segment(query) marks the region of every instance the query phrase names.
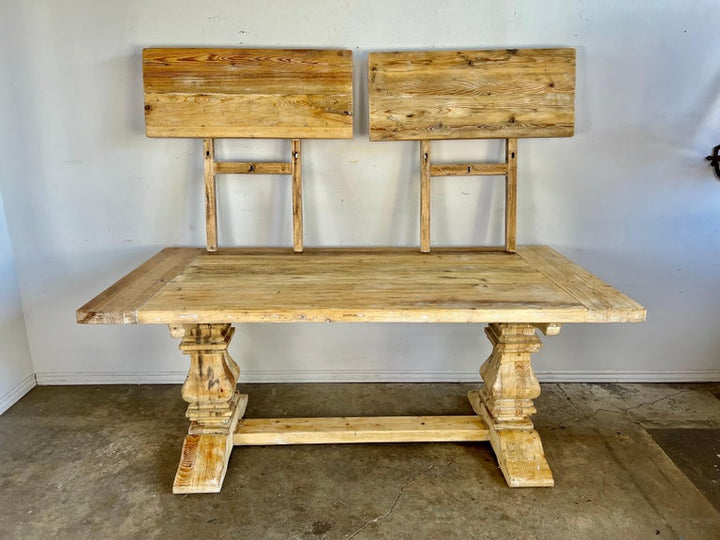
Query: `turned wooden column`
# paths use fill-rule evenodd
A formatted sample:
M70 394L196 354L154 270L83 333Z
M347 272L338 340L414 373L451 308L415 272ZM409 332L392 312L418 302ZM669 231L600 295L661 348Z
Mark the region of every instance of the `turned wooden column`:
M182 397L188 404L186 415L190 420L189 432L184 441L181 459L173 486L173 493L203 493L220 491L233 445L232 439L238 420L244 413L248 396L239 394L235 386L241 370L226 351L235 329L229 324L195 324L170 326L171 335L182 338L179 349L190 358L190 369L182 389Z
M532 400L540 395L540 387L531 365L531 354L541 349L542 344L536 333L537 327L549 336L559 333L560 325L545 325L494 323L486 327L485 332L493 347L492 352L479 370L485 385L478 391L471 391L468 396L475 411L482 417L490 432L490 440L507 483L512 487L551 486L555 483L547 463L538 433L534 430L531 416L536 410Z
M493 347L492 353L479 369L485 385L481 391L481 397L491 417L496 428L522 427L532 429L533 425L530 416L536 412L532 400L540 395L540 387L531 365L531 354L543 348L533 325L507 324L490 324L485 328L485 332Z

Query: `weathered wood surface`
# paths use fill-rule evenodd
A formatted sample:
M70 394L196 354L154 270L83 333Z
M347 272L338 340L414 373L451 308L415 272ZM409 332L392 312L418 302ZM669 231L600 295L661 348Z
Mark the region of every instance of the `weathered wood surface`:
M489 440L489 434L486 426L478 416L454 416L407 416L361 417L245 419L239 422L234 435L234 445L329 444L352 443L362 443L484 441Z
M298 252L303 252L303 215L302 182L302 164L301 141L297 139L293 139L291 145L291 154L292 192L293 237L293 251Z
M291 174L292 170L293 164L289 162L215 162L214 167L215 174L255 174L280 175Z
M151 137L177 137L228 138L232 137L293 138L352 138L352 52L344 50L237 49L152 48L143 50L143 72L145 99L146 134Z
M511 252L516 251L517 245L517 139L513 138L506 139L506 166L507 170L505 186L505 245L506 251Z
M493 347L491 354L479 370L484 383L480 391L469 391L468 397L473 409L480 417L488 428L490 441L509 487L548 487L554 484L553 476L546 460L539 435L533 428L531 417L536 411L533 401L540 393L540 386L531 365L531 355L541 349L542 344L536 333L537 328L548 334L558 334L561 327L546 325L492 323L486 327L485 332Z
M463 164L447 163L445 164L432 164L430 167L430 176L434 177L451 176L483 176L506 175L507 171L507 163L473 163Z
M430 222L431 210L431 146L429 140L422 140L420 143L420 168L421 172L420 195L420 251L427 254L430 250L430 242L431 226Z
M173 494L220 492L233 444L233 435L240 417L244 414L249 396L237 392L236 385L240 370L228 353L227 348L235 329L228 324L193 324L171 327L171 336L183 338L179 349L191 358L190 369L182 389L182 397L188 404L186 415L191 421L189 431L184 441L180 461L173 486Z
M471 249L438 249L427 255L411 249L310 249L301 254L280 248L223 248L214 254L192 248L168 248L78 310L77 318L80 323L161 323L166 324L256 322L332 321L345 322L496 322L514 323L639 322L645 319L645 308L548 247L519 247L517 254Z
M194 260L206 250L202 248L166 248L145 262L77 310L77 323L133 324L138 323L137 312L141 307L171 280L179 275Z
M214 158L214 139L208 138L203 140L203 161L205 205L206 229L206 245L207 251L213 252L217 250L217 205L215 169L216 166Z
M506 139L506 158L504 163L454 163L432 164L431 145L429 140L420 140L420 252L427 253L431 252L431 178L441 176L482 176L505 175L505 251L512 252L516 251L517 193L517 138Z
M377 52L368 54L370 140L398 140L551 137L572 136L574 128L575 55L574 48L501 50Z

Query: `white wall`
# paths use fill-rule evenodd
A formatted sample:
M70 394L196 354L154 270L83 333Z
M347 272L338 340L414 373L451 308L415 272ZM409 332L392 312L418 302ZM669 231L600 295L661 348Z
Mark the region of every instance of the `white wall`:
M2 194L0 189L0 378L0 415L26 393L35 386L35 377L29 349L22 307L18 290L13 252L7 227Z
M519 241L549 244L646 305L650 314L645 325L569 325L537 356L537 367L544 379L720 379L720 187L703 158L720 140L720 55L715 2L668 0L661 2L507 1L310 1L122 2L5 0L0 25L0 103L9 104L0 132L2 179L33 360L41 383L181 379L188 364L164 327L79 326L74 323L74 309L165 245L203 245L200 142L144 138L140 56L143 46L342 47L354 50L356 71L355 138L350 141L310 141L305 146L306 245L418 245L418 174L413 143L370 143L367 138L365 64L368 50L574 46L578 52L576 137L569 139L520 141ZM370 380L473 379L488 350L480 327L468 325L239 325L232 351L248 380ZM226 178L221 182L220 237L222 244L290 244L288 179ZM500 221L499 193L491 182L448 180L434 186L434 242L465 244L496 238ZM281 158L288 145L267 140L221 144L221 156ZM501 156L498 144L438 144L437 159Z

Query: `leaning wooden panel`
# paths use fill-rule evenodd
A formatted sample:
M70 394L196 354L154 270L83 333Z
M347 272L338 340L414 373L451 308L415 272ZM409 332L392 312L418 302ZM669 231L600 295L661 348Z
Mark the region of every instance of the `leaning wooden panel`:
M370 140L401 140L546 137L573 136L574 126L575 50L570 48L555 49L529 49L369 53L368 57Z
M143 70L145 101L146 132L149 137L192 137L215 138L225 137L292 138L352 138L352 52L343 50L225 49L198 49L154 48L143 50Z

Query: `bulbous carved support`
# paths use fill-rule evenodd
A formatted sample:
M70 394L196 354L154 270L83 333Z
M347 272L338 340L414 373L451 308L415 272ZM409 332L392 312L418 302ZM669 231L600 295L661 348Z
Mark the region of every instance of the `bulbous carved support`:
M484 330L493 347L492 353L479 370L484 382L484 387L481 391L482 399L496 425L500 430L503 426L526 427L532 429L531 415L536 412L532 400L540 395L540 387L531 365L531 354L542 349L542 344L536 333L535 325L505 324L491 324Z
M196 324L170 326L171 336L183 338L179 349L190 358L190 369L182 389L182 397L189 404L186 415L192 421L184 442L181 460L173 487L173 493L191 493L220 492L233 444L232 438L239 418L243 415L247 402L247 395L240 395L236 389L236 384L240 371L239 367L229 355L227 349L235 329L230 324Z
M539 435L534 429L530 417L536 410L532 400L540 395L540 386L531 366L531 354L541 349L542 344L536 333L536 329L540 329L547 335L554 335L560 332L560 324L524 324L492 323L484 330L493 347L492 353L479 370L485 384L480 391L470 391L468 396L474 410L481 416L488 428L490 440L507 483L512 487L532 487L551 486L555 483L545 457Z
M235 388L240 371L238 366L226 351L235 329L229 324L200 324L186 326L180 348L183 353L190 356L191 364L189 372L182 389L182 398L189 403L186 415L191 421L190 433L227 433L239 396Z

